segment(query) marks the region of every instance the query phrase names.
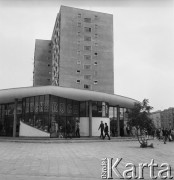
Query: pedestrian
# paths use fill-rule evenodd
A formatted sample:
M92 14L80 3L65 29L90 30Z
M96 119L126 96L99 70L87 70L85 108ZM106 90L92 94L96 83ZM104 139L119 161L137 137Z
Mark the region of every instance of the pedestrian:
M163 134L163 139L165 145L168 137L168 132L167 128L162 130Z
M110 137L108 133L109 129L108 131L108 126L106 122L105 125L104 130L105 134L103 138L104 140L106 136L108 136L108 140L110 140Z
M102 120L101 123L98 129L99 131L99 128L101 132L100 137L101 138L105 137L104 136L103 133L104 129L104 125Z
M79 137L80 139L80 129L78 121L76 124L76 137Z
M66 130L66 137L67 139L69 137L71 140L72 136L72 129L71 125L69 121L67 121Z

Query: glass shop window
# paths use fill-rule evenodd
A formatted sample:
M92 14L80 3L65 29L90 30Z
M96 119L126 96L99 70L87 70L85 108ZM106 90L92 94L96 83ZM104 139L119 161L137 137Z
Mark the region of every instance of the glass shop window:
M79 102L77 101L73 101L73 115L79 116Z
M54 96L51 96L51 113L58 113L58 97Z
M31 99L27 98L26 99L26 106L25 110L27 110L24 112L29 113L29 105L30 101L29 100Z
M86 117L87 116L86 111L86 102L80 102L80 117Z
M44 109L44 112L49 112L49 95L45 95Z
M35 99L35 107L34 110L35 108L35 113L38 113L39 111L39 96L36 96Z
M92 113L93 117L102 117L102 102L92 102Z
M59 98L59 115L63 115L62 116L66 115L66 99L62 98Z
M44 96L40 96L39 108L39 112L42 113L44 112Z
M34 104L35 106L34 101L34 97L31 97L30 100L30 113L34 113L34 106L35 108Z
M72 102L72 100L67 99L67 116L72 116L73 107Z

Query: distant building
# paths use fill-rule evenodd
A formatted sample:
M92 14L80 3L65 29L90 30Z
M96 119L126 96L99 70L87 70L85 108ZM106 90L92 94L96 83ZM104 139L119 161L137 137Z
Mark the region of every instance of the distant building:
M174 108L170 108L166 109L162 111L160 111L152 112L150 116L152 119L156 128L166 128L173 129L174 127Z
M53 31L51 41L40 40L36 40L35 56L34 60L35 62L33 86L37 86L46 85L51 85L96 91L114 94L114 76L113 49L113 15L109 14L74 8L71 7L61 6L59 13L58 13Z
M150 118L152 119L154 124L156 128L161 128L161 111L157 111L155 112L154 112L150 114Z

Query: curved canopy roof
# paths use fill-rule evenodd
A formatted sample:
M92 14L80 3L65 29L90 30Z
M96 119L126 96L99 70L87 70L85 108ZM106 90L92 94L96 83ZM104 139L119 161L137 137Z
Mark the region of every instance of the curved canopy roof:
M138 101L130 98L118 95L113 94L109 94L100 92L84 90L71 88L56 86L40 86L38 87L24 87L20 88L6 89L0 90L0 104L5 103L15 102L14 101L15 98L21 99L25 97L35 96L42 95L50 94L53 95L70 99L80 101L86 101L90 100L95 101L99 101L108 102L110 106L115 106L119 105L120 107L131 108L133 107L135 102L139 102Z

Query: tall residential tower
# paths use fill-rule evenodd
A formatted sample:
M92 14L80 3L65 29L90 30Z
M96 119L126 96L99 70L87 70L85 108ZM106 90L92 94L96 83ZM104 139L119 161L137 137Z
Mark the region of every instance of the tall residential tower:
M113 94L114 93L113 50L113 16L109 14L74 8L71 7L61 6L59 13L58 13L53 31L51 41L40 40L36 40L35 55L34 82L34 86L51 85L81 89L104 92Z

